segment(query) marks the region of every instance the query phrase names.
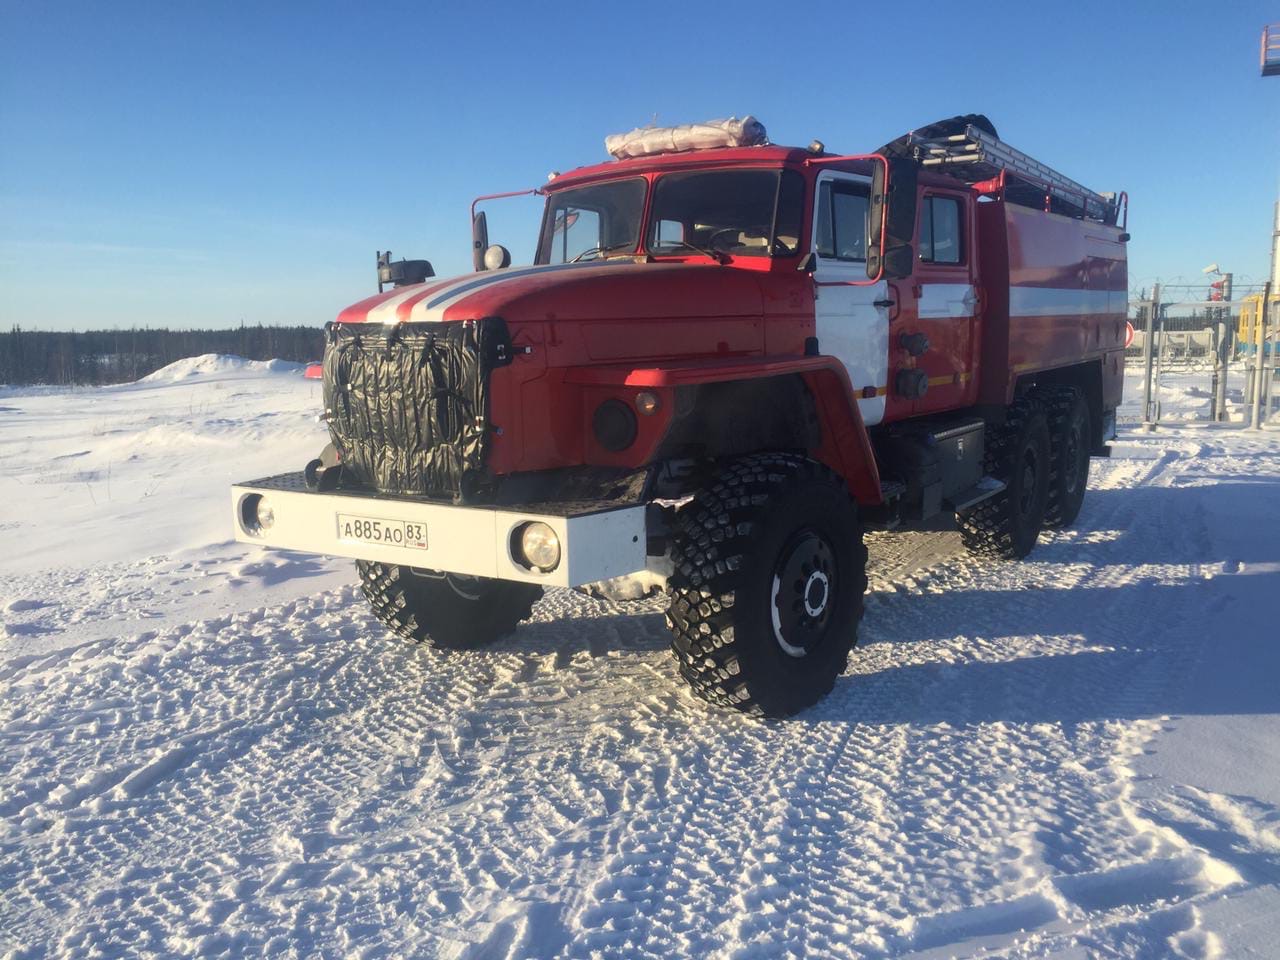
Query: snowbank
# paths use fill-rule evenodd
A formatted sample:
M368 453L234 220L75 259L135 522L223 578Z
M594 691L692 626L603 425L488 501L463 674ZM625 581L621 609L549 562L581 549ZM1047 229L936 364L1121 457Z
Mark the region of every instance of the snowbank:
M264 361L247 360L236 355L205 354L176 361L140 379L138 383L167 383L176 382L203 375L235 373L274 373L293 374L303 369L305 364L275 359Z
M0 396L0 542L0 601L6 576L17 571L74 563L88 565L169 552L182 547L220 542L232 536L225 507L230 485L239 480L300 468L327 443L327 429L315 419L322 402L320 385L299 375L303 365L278 361L256 362L230 356L210 355L179 361L139 382L100 387L22 388Z

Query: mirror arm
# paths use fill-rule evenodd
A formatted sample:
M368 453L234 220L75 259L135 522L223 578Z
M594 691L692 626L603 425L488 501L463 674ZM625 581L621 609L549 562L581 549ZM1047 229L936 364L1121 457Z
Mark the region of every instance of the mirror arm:
M471 214L473 221L475 216L478 204L484 201L530 195L541 195L545 192L539 188L532 188L530 189L498 193L479 196L472 201L471 206Z
M523 190L497 193L478 196L472 202L470 207L472 235L473 257L473 264L477 270L483 269L483 254L488 248L487 219L485 225L484 248L477 248L476 226L477 220L477 208L480 203L485 201L532 195L543 195L545 191L540 188L532 188Z

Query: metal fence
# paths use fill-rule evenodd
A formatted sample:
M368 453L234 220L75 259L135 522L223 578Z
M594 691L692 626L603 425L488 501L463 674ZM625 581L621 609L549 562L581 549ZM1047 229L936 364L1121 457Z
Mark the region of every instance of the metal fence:
M1154 299L1130 302L1129 317L1136 333L1126 352L1125 402L1120 411L1121 419L1153 426L1160 423L1214 421L1259 426L1270 418L1280 421L1280 384L1276 383L1276 362L1280 347L1280 324L1276 323L1280 302L1264 293L1230 302L1181 301L1160 302L1158 290Z

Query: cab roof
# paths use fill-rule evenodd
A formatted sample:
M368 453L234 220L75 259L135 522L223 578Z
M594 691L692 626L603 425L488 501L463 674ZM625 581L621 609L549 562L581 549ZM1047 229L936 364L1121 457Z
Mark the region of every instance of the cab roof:
M542 192L552 192L567 186L602 180L649 173L676 170L741 166L796 166L809 159L821 157L803 148L772 145L739 147L718 147L613 160L577 168L555 176L542 188Z

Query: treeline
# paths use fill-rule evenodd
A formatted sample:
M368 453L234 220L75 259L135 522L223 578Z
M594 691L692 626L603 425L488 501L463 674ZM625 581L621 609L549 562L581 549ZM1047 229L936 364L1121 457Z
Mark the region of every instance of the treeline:
M0 331L0 384L98 385L135 381L179 359L211 353L232 354L251 360L281 359L302 362L319 359L323 351L323 332L315 326L243 326L219 330L173 330L161 328L67 332L25 330L15 325L8 333Z

